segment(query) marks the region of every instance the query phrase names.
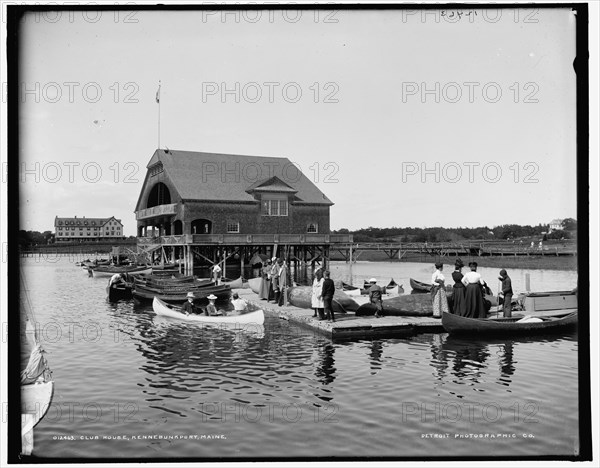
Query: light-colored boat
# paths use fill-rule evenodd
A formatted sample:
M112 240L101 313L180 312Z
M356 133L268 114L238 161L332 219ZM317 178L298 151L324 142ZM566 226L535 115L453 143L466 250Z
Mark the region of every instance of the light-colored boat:
M556 315L557 311L577 311L578 307L577 289L570 291L532 292L521 294L517 297L517 302L522 310L517 312L530 315Z
M312 286L296 286L289 288L289 297L288 298L291 305L299 308L312 309ZM355 311L359 308L359 304L353 298L349 296L343 291L336 289L334 295L332 305L335 313L344 313L350 311Z
M34 445L34 434L33 429L46 414L52 401L54 390L54 383L51 372L38 338L32 310L24 280L23 274L21 271L21 286L20 335L21 355L21 455L31 455Z
M259 325L264 323L264 312L259 310L239 315L225 316L211 316L191 314L187 315L181 311L181 308L172 306L156 297L155 297L152 304L153 310L157 315L175 318L182 320L187 321L211 324L257 324Z
M250 288L254 293L259 294L261 282L262 282L262 278L260 277L256 277L258 278L252 278L248 280L248 284Z

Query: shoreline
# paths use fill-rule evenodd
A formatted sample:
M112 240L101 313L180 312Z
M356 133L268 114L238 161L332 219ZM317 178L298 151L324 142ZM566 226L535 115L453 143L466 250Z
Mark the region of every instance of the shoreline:
M492 257L488 256L467 256L459 257L451 256L445 257L421 255L408 255L403 257L402 260L395 259L391 259L383 252L378 252L364 252L357 261L385 262L392 263L424 263L433 264L438 261L446 265L453 265L457 258L461 258L466 266L470 261L476 261L480 267L515 268L524 269L574 271L578 271L578 260L577 256L555 256L551 255L539 256L496 256ZM344 262L344 258L331 258L331 261L339 261Z

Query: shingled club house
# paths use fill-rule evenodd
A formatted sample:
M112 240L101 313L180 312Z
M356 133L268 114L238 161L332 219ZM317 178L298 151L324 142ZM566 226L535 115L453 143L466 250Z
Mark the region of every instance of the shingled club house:
M239 262L242 269L258 254L287 257L290 262L323 262L328 260L330 248L353 242L350 235L330 234L330 208L334 203L287 158L237 155L157 149L147 165L147 173L135 208L139 249L150 253L162 262L181 259L188 274L196 267L209 267L218 262L224 267L234 259Z

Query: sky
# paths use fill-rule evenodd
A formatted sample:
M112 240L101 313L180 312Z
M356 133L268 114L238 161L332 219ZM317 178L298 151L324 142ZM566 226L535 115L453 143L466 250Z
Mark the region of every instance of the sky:
M122 220L126 236L136 234L134 210L146 172L146 166L158 144L158 114L160 106L160 148L290 158L333 202L330 228L403 227L466 227L548 223L555 218L577 217L576 131L575 16L568 8L483 10L476 8L461 10L328 10L219 12L215 11L58 12L30 15L23 19L20 56L20 166L21 229L42 231L53 230L55 216L115 217ZM160 105L155 101L160 80Z

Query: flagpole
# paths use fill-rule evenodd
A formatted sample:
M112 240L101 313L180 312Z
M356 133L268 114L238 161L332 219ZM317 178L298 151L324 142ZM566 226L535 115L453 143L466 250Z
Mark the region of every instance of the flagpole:
M161 82L159 79L159 87L156 96L156 101L158 104L158 144L157 149L160 149L160 96Z

